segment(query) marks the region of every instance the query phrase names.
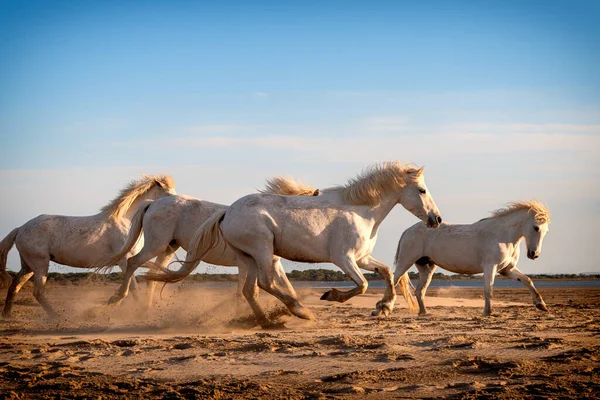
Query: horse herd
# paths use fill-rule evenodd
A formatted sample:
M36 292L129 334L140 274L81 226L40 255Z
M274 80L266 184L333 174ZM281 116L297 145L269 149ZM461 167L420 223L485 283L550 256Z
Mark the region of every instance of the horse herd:
M463 274L484 273L485 315L490 315L493 284L497 273L521 282L531 291L536 308L547 310L543 300L530 279L517 268L520 242L525 239L528 258L538 258L550 222L548 209L539 201L514 202L471 225L443 224L440 213L425 184L423 169L397 162L386 162L372 165L343 185L320 190L281 176L270 180L263 191L245 196L228 206L177 194L171 176L146 176L132 182L97 214L84 217L41 215L10 232L0 243L0 276L2 287L9 286L2 315L10 317L15 296L25 283L33 278L33 295L51 317L57 315L45 296L45 284L50 261L73 267L103 269L118 265L124 273L123 282L108 303L117 305L126 297L131 285L135 289L134 273L142 265L151 270L140 277L149 282L148 306L152 305L152 296L157 282L178 282L191 274L201 261L217 265L230 266L239 268L238 295L245 297L262 328L273 325L257 301L259 287L282 301L293 315L305 319L314 319L313 313L300 302L283 269L280 258L309 263L329 262L338 266L357 286L347 291L332 289L323 294L322 300L343 302L366 291L368 284L360 269L379 273L384 278L386 286L383 298L377 303L373 315L389 315L394 309L397 285L410 309L425 314L424 296L436 267ZM395 272L371 256L380 224L398 203L421 220L402 234L394 260ZM15 244L21 258L21 269L13 279L6 270L7 254ZM168 270L168 266L178 248L182 248L188 253L179 270ZM420 273L415 298L406 272L414 263Z

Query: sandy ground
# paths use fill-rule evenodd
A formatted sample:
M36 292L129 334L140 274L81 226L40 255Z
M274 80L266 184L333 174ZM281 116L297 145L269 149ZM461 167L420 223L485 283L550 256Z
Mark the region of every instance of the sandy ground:
M390 318L370 317L370 311L381 295L373 290L346 304L329 304L318 300L323 290L302 289L303 302L315 312L317 322L305 322L282 314L286 329L264 331L254 325L247 305L236 306L233 289L209 289L196 285L167 286L153 309L147 312L130 297L118 308L105 308L104 303L116 289L116 285L94 286L49 286L49 299L62 314L58 321L49 321L33 297L29 286L17 296L13 319L0 321L0 398L361 398L600 398L600 289L568 288L541 290L551 312L547 313L536 310L526 289L495 290L494 316L482 318L483 299L480 289L431 289L427 299L430 315L423 318L408 312L402 299ZM277 314L277 302L260 293L265 306Z

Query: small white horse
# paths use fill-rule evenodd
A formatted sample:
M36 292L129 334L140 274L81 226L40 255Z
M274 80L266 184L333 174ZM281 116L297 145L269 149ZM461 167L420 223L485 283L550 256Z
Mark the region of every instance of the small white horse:
M2 286L10 285L3 310L3 317L10 317L14 298L23 285L33 276L34 296L52 318L57 315L45 297L45 285L50 261L73 267L91 268L98 257L108 258L121 248L127 237L131 219L139 207L146 206L145 200L152 200L175 194L174 183L170 176L145 176L141 179L133 181L112 201L97 214L83 217L54 215L41 215L30 220L20 227L15 229L0 242L0 276L4 277ZM7 276L6 268L7 254L15 243L21 257L21 269L10 284L10 275ZM115 259L113 265L117 264L125 273L126 265L126 257Z
M415 224L404 232L399 242L395 259L395 282L399 281L410 267L415 263L419 272L419 282L416 289L417 298L421 315L427 314L424 302L425 294L437 265L454 273L468 274L484 273L485 316L490 316L494 280L496 273L521 282L530 290L533 296L533 302L538 309L547 311L546 305L530 279L516 267L519 259L521 241L525 239L528 258L534 260L540 256L544 237L548 231L550 221L548 209L539 201L513 202L505 208L494 211L490 217L469 225L442 224L437 230L428 229L421 223Z
M146 274L149 279L167 282L177 281L188 275L213 247L218 243L221 236L238 251L238 257L248 266L248 275L243 292L260 322L267 318L255 301L257 282L259 287L281 300L295 316L305 319L314 319L313 314L298 301L297 296L280 265L272 263L275 255L294 261L305 262L331 262L337 265L356 283L357 287L347 292L332 289L324 294L321 299L342 302L366 291L368 284L359 268L379 272L386 280L386 301L393 302L396 296L390 268L372 257L371 253L376 242L379 225L396 204L401 204L431 227L437 227L441 222L440 214L425 185L422 169L396 162L388 162L373 166L344 186L321 190L318 197L301 197L266 194L250 194L236 201L225 211L218 212L199 228L183 265L179 271ZM403 278L401 290L410 306L416 307L409 289L408 278Z
M173 256L175 251L180 247L187 251L190 247L190 243L195 232L202 223L215 213L227 210L228 206L198 199L183 195L173 195L155 201L145 207L140 207L133 219L129 234L121 250L111 259L100 262L100 266L113 265L128 254L137 241L143 231L144 244L142 249L135 255L127 259L126 273L122 284L115 295L109 300L109 304L119 303L126 297L135 272L139 267L145 264L155 268L162 269L166 268ZM246 277L246 267L238 261L237 253L223 241L207 253L203 261L210 264L225 266L239 266L238 289L238 297L242 296L242 290ZM310 196L318 195L319 190L290 178L277 177L268 181L264 193L274 193L287 195ZM155 287L157 282L150 281L147 307L151 306ZM157 261L149 263L155 256ZM273 261L279 263L279 256Z

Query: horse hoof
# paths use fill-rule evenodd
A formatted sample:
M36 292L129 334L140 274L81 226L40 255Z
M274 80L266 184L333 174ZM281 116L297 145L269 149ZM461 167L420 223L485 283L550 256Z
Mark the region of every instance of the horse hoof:
M321 296L320 300L333 301L340 301L339 298L338 292L337 290L332 288L332 289L326 292Z
M373 311L372 310L371 316L379 316L382 312L381 310L377 309Z
M122 299L118 296L112 296L109 300L107 304L110 305L119 305Z
M304 307L300 308L297 308L292 311L293 314L299 318L307 320L315 321L316 319L313 313L308 309Z
M548 312L549 311L545 304L543 303L538 303L536 304L536 308L537 308L542 311Z
M320 301L321 300L329 301L331 296L332 296L332 292L331 290L326 292L320 297Z
M262 328L262 329L269 330L279 330L287 328L283 322L272 322L270 321L260 324Z

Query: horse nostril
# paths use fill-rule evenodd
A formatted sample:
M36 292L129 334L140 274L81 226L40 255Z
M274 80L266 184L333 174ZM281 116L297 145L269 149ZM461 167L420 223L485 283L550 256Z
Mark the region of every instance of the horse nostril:
M437 216L437 219L436 217L438 224L440 224L442 223L442 219L441 216Z

